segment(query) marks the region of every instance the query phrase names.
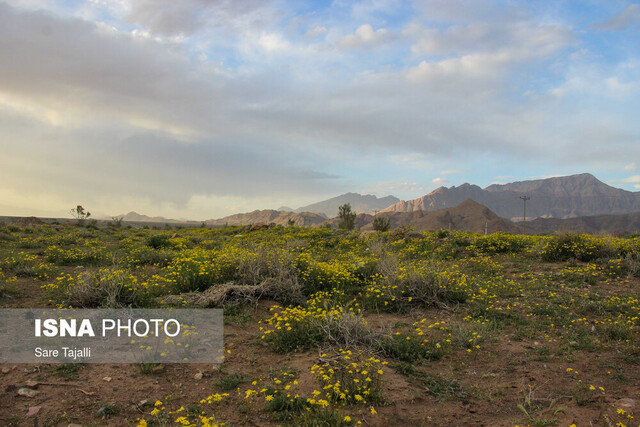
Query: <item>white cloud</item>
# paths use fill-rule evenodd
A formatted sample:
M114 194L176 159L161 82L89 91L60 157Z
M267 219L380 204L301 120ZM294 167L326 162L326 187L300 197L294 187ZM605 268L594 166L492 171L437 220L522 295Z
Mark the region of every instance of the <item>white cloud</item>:
M376 47L388 43L394 39L396 36L387 29L381 28L375 31L370 24L365 24L358 27L354 34L348 35L338 41L338 45L348 49L367 48Z
M640 184L640 175L634 175L627 178L621 179L620 181L625 183L629 183Z
M258 40L258 44L264 49L269 52L282 51L286 51L290 49L290 44L278 34L274 33L263 33Z
M499 53L497 54L486 54L468 55L458 58L452 58L434 62L421 61L418 65L407 70L406 77L409 82L416 83L439 80L443 78L455 77L474 78L499 78L498 73L503 73L507 67L514 59L509 53Z
M627 164L628 165L624 166L623 171L633 173L637 172L638 168L635 162L631 162L633 163Z
M405 29L405 33L415 36L417 40L412 46L413 53L419 57L426 55L454 55L433 61L424 59L417 66L406 71L408 81L417 82L449 76L465 76L473 78L500 77L501 74L518 66L525 66L538 59L548 57L569 46L574 42L574 37L568 29L554 24L538 24L527 22L517 22L508 24L486 23L479 23L466 26L451 26L441 31L425 28L415 24Z
M415 55L447 55L452 54L463 55L471 53L492 52L507 50L514 52L525 48L527 56L545 56L567 46L575 39L568 29L556 24L542 24L522 21L509 23L485 22L474 23L464 26L450 26L441 31L421 27L414 24L406 29L407 33L415 35L418 40L412 46L412 50Z
M429 155L423 153L415 152L414 153L400 154L394 154L389 156L388 159L394 164L412 168L421 169L428 169L431 165L431 160Z
M305 33L303 37L307 39L310 39L318 37L327 33L327 28L323 26L316 26L312 28L311 28Z
M374 188L366 190L363 190L363 193L371 193L381 195L393 195L397 197L403 198L403 195L412 194L414 198L425 194L428 190L427 188L416 182L406 182L386 181L381 182L377 182Z
M606 87L612 95L618 97L635 96L640 89L640 81L621 81L619 77L609 77L609 78L605 80Z
M442 177L439 177L432 179L431 182L436 185L442 186L443 185L449 184L451 182L447 179Z
M556 97L562 97L566 95L568 91L567 88L553 88L550 92L550 94Z

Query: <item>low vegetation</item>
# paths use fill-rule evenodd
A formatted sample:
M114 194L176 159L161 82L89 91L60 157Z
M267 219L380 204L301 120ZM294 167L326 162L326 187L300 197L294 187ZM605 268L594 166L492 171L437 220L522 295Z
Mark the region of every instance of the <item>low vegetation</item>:
M159 395L155 403L139 409L138 425L214 425L245 422L302 425L354 425L364 423L383 425L393 422L393 406L396 399L431 399L478 404L483 401L500 402L500 416L524 425L569 425L572 421L570 407L590 408L600 423L633 423L631 410L611 406L626 394L619 366L633 366L640 361L640 239L568 234L548 236L497 234L484 235L453 231L415 233L408 229L362 233L350 230L355 216L345 208L341 230L279 226L252 231L242 227L173 229L131 229L118 224L102 227L48 225L0 227L0 296L5 306L23 296L28 283L38 283L41 305L57 307L157 307L224 306L229 322L242 322L242 328L253 331L252 352L268 352L272 357L308 355L296 368L257 375L248 364L237 373L222 368L211 386L215 387L198 401L177 404ZM498 355L512 354L517 346L520 359L553 367L537 385L523 383L508 393L490 380L470 382L462 373L481 368L483 375L511 370L522 374L518 359ZM125 417L126 407L114 404L107 409L110 418ZM594 359L608 368L585 370ZM422 414L423 418L438 416L437 406ZM624 372L638 382L637 369ZM393 394L392 381L405 392ZM447 372L433 370L434 363L446 368ZM235 356L229 352L225 365Z

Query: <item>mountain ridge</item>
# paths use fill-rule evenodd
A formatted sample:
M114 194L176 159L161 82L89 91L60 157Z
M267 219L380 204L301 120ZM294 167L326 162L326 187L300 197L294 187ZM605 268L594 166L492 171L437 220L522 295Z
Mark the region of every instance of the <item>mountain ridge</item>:
M523 194L531 198L527 200L527 218L543 217L564 218L609 214L623 214L640 211L640 192L631 192L607 185L588 173L574 175L516 182L505 184L493 184L483 189L476 185L466 183L459 186L441 187L424 196L412 200L398 202L380 212L407 212L419 210L431 211L455 206L469 198L488 207L499 216L515 220L521 220L523 216Z
M352 211L359 213L364 213L371 214L384 209L400 201L397 197L393 196L378 197L374 195L362 195L358 193L349 192L335 197L298 208L293 211L298 213L305 212L316 212L321 213L330 218L338 215L339 207L347 203L351 205Z
M263 223L265 224L274 223L278 225L288 225L291 220L293 224L299 226L313 226L327 221L327 217L322 214L313 212L301 212L303 213L282 211L270 209L264 210L255 210L251 212L235 214L216 219L210 219L203 222L206 224L215 226L234 225L246 225L258 223Z

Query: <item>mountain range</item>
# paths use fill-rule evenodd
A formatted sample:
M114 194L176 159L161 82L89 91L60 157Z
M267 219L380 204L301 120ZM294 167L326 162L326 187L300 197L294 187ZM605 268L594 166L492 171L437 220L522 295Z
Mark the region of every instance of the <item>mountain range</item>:
M521 227L506 219L500 217L485 206L470 199L467 199L455 207L445 208L433 211L391 212L378 213L378 216L390 218L390 228L394 229L403 226L410 226L417 231L430 231L443 229L468 231L482 233L486 232L491 233L500 231L518 233ZM364 231L373 229L374 216L367 214L358 214L355 223L356 227ZM340 221L337 217L328 221L333 228L337 228Z
M351 205L352 211L359 213L373 214L401 201L396 197L392 196L388 196L380 198L374 195L362 195L350 192L330 199L304 206L294 210L296 213L309 212L314 212L321 213L330 218L334 217L338 215L339 207L347 203Z
M336 228L339 222L338 207L348 202L357 214L355 226L363 230L371 229L375 214L390 218L391 228L402 226L413 226L415 230L454 229L484 232L485 228L490 232L499 231L517 232L521 227L508 220L522 221L524 202L522 198L526 196L527 229L540 233L562 230L583 232L620 231L632 232L640 229L640 192L632 192L609 186L588 173L575 175L515 182L506 184L493 184L484 188L467 183L457 186L439 188L417 199L402 201L393 196L380 197L348 193L295 209L283 207L277 210L258 210L205 221L209 226L243 225L259 223L292 224L300 226L318 226L327 223ZM124 221L178 223L187 221L155 217L130 212L125 215L119 215Z
M591 174L583 174L502 184L493 184L483 189L478 186L466 183L456 187L441 187L426 195L413 200L398 202L380 212L392 212L431 211L457 206L468 198L486 206L500 216L514 220L523 220L524 201L520 197L528 197L526 205L526 218L568 218L608 214L623 214L640 211L640 192L631 192L610 186L600 181Z
M252 212L236 214L217 219L212 219L205 221L205 224L213 226L227 226L244 225L260 223L268 224L273 223L280 225L288 225L291 220L293 224L299 226L311 226L318 225L327 221L327 217L321 213L307 212L297 213L297 212L273 210L256 210Z
M186 222L189 220L180 220L170 219L159 216L152 217L132 211L126 214L117 215L116 218L121 218L125 222L148 222L171 223L175 223ZM103 218L108 220L110 218Z

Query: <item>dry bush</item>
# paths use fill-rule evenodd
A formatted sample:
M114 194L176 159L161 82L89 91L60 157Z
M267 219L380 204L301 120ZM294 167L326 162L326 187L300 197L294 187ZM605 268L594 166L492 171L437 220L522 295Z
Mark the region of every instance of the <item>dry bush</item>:
M383 241L379 239L367 239L367 246L371 254L372 254L380 258L386 257L387 253L386 248L387 244Z
M104 269L94 272L86 272L78 276L72 285L68 286L65 293L66 295L65 302L74 307L107 307L111 308L128 306L134 304L137 298L136 286L132 286L129 275L125 271L115 268Z
M632 252L627 254L623 260L622 265L624 270L630 275L636 277L640 277L640 254L637 252Z
M239 283L250 285L257 285L263 282L266 278L278 277L289 274L293 269L293 261L289 253L276 249L262 247L258 247L248 252L252 255L241 258L238 262L237 271L235 275L236 279Z
M370 346L375 340L375 335L368 327L362 313L355 313L346 309L340 312L334 311L328 312L325 317L313 319L311 323L313 327L317 327L322 331L323 341L324 343L341 348L353 348L357 346Z
M417 303L426 306L434 306L447 309L449 303L465 302L466 296L462 292L453 288L448 277L441 273L446 271L446 266L431 260L402 265L395 255L388 254L378 264L378 269L384 278L378 283L383 286L388 298L395 296L397 302L406 301L410 297L413 304Z
M286 305L293 304L299 304L305 301L304 295L295 275L284 273L277 277L268 278L256 285L239 284L232 282L212 286L201 292L192 292L166 296L157 298L167 304L203 308L222 307L229 303L256 304L261 298L270 298Z

